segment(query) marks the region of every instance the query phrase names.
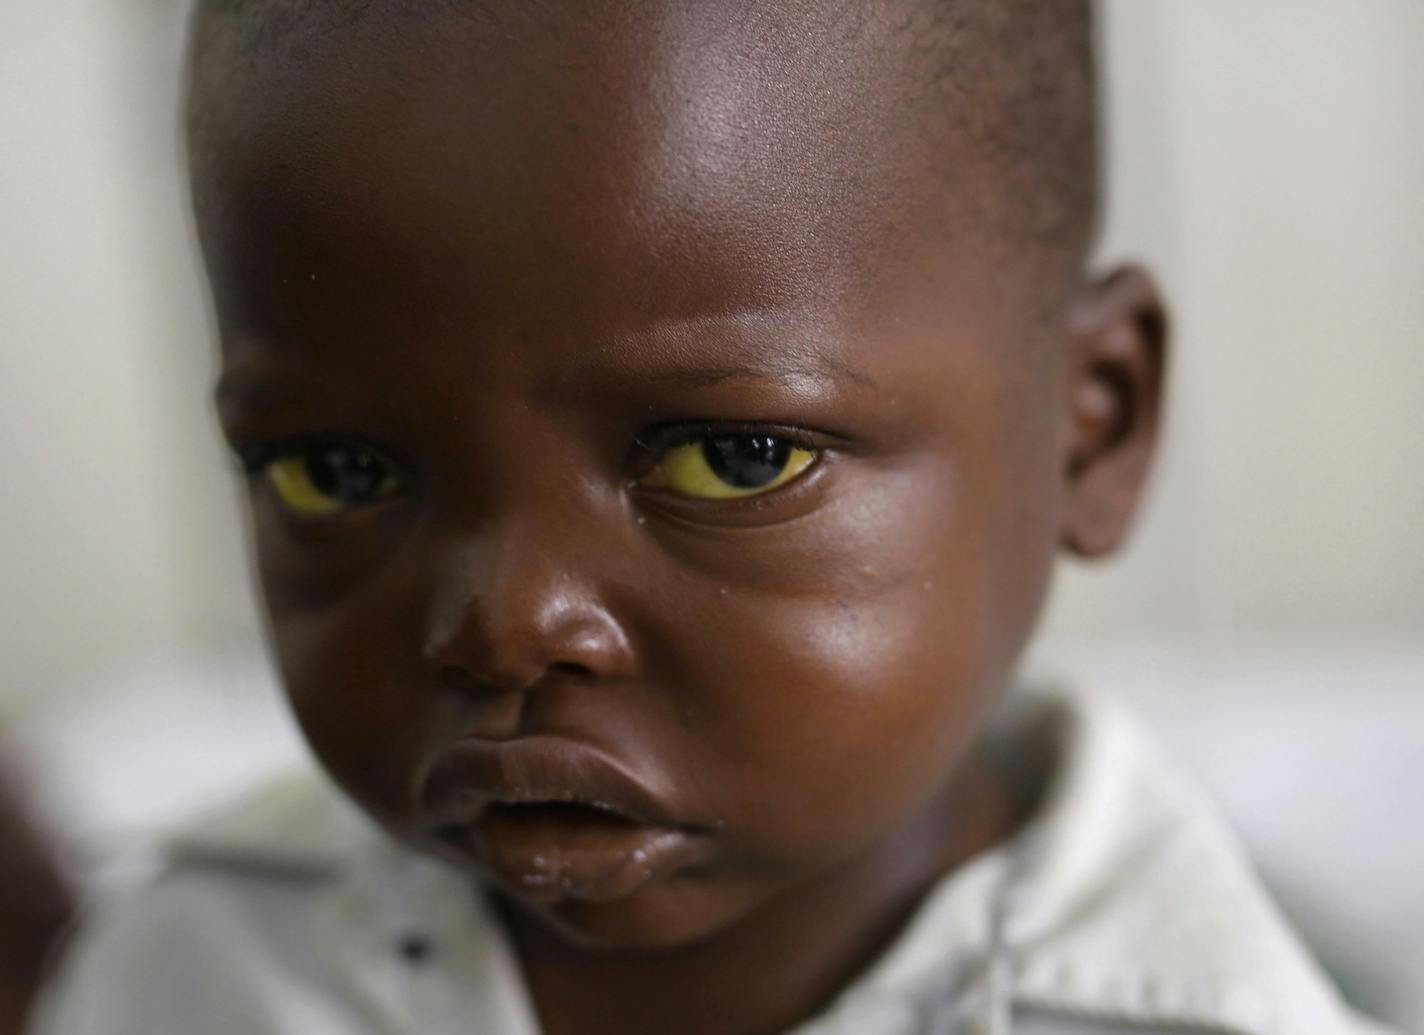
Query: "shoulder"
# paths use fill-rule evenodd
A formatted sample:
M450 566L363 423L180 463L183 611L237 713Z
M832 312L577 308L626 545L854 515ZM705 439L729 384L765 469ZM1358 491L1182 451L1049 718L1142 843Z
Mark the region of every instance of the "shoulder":
M1361 1035L1379 1030L1350 1010L1270 900L1239 844L1215 811L1131 718L1107 701L1075 695L1055 695L1029 704L1026 710L1051 728L1060 759L1041 813L1020 839L1005 878L1000 916L1003 950L1010 960L1015 1004L1044 1015L1098 1019L1154 1031L1220 1031L1254 1035L1284 1035L1305 1030L1332 1035Z
M984 745L1039 790L1036 813L1018 835L950 872L929 893L891 946L823 1015L797 1030L796 1035L914 1035L958 1029L1033 1035L1387 1035L1346 1006L1275 909L1225 824L1133 721L1108 702L1067 693L1021 695L1007 704Z
M316 774L294 773L264 786L176 831L166 842L161 873L140 889L98 905L74 938L41 1005L35 1031L47 1035L118 1035L188 1031L253 1035L293 1030L289 1013L309 1007L292 998L292 990L333 987L320 942L328 935L325 920L348 874L358 865L370 842L362 822ZM311 1004L311 1035L366 1030L346 1016L338 995L325 1004Z

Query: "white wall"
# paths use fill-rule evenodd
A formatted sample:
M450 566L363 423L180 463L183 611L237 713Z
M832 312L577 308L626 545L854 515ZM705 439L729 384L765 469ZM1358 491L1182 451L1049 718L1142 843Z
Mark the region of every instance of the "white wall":
M1424 4L1411 0L1109 0L1105 53L1110 89L1112 217L1103 256L1144 255L1155 264L1175 302L1178 332L1169 441L1154 501L1139 539L1121 565L1068 572L1050 618L1050 640L1070 647L1144 638L1227 650L1267 640L1379 637L1416 640L1424 626L1424 309ZM255 629L230 480L205 408L209 331L187 239L174 127L181 0L69 0L0 4L0 585L0 708L50 697L116 667L197 645L253 642Z
M1147 255L1157 267L1174 303L1177 333L1168 439L1156 493L1140 536L1124 563L1101 572L1069 571L1054 610L1051 633L1062 643L1141 635L1230 652L1269 642L1378 639L1424 643L1424 185L1424 7L1415 0L1109 0L1106 6L1111 212L1103 256Z
M66 0L62 3L0 3L0 473L0 707L49 697L78 681L91 682L112 667L232 634L250 641L253 627L234 514L202 397L209 351L205 312L188 246L177 162L176 101L180 4L165 1Z

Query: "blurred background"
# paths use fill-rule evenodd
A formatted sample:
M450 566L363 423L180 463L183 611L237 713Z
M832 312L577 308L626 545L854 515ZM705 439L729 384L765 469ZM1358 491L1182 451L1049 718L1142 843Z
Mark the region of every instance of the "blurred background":
M1223 802L1282 901L1354 998L1406 1027L1424 1032L1424 3L1410 0L1110 0L1101 5L1110 201L1103 261L1140 256L1158 272L1174 305L1176 334L1167 445L1151 505L1128 556L1107 567L1065 569L1030 669L1052 678L1061 673L1126 698ZM179 0L0 3L0 640L0 735L85 886L98 895L140 870L151 831L302 755L265 661L243 546L237 484L210 420L211 334L187 219L175 121L185 5Z

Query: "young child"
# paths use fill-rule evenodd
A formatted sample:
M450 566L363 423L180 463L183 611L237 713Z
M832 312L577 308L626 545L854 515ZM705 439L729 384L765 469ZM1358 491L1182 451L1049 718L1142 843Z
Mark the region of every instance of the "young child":
M1122 538L1152 456L1165 356L1164 310L1144 272L1087 273L1096 209L1094 95L1087 5L1073 0L884 0L873 3L467 0L207 0L195 15L190 113L193 196L222 338L220 421L250 480L253 532L274 647L296 715L320 762L359 813L310 781L284 784L176 839L169 873L81 936L40 1020L46 1033L503 1033L507 1035L1203 1032L1339 1035L1374 1030L1343 1007L1276 916L1216 820L1115 713L1077 697L1005 697L1059 551L1102 556Z

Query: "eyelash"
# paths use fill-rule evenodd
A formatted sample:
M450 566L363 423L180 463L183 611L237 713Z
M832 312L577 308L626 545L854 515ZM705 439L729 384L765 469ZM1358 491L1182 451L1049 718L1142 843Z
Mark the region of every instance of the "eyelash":
M708 421L671 421L654 425L635 436L624 466L634 469L655 459L665 451L712 437L726 435L761 435L783 440L795 447L820 452L833 448L837 441L835 436L805 428L762 422Z
M291 436L264 441L234 445L232 449L232 457L238 476L254 481L272 463L298 456L317 447L333 445L356 449L369 454L394 468L400 468L384 451L369 444L358 436L333 433Z
M783 440L795 447L821 453L840 445L839 437L822 431L767 422L711 421L666 421L651 426L635 434L624 461L624 470L631 472L631 481L648 471L665 451L710 437L730 434L765 435ZM287 437L235 445L231 452L236 475L250 482L255 481L274 462L298 456L316 447L333 444L359 449L370 454L394 469L403 471L402 465L395 463L384 450L369 444L359 436L334 433L322 433Z

